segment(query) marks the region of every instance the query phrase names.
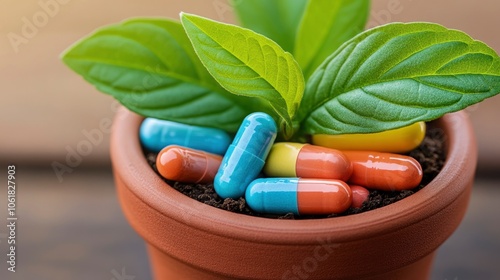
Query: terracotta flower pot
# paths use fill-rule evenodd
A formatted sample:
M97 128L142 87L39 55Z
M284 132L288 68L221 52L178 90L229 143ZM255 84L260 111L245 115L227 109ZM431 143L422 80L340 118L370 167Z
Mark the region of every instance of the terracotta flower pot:
M426 188L403 200L382 208L352 216L313 220L281 220L253 217L217 209L189 198L173 189L158 177L148 164L141 150L138 138L138 131L142 118L122 108L117 114L113 128L111 144L111 154L117 189L122 208L131 225L146 241L155 279L371 279L428 279L435 250L452 234L460 223L466 210L474 177L477 153L476 144L470 122L466 114L461 112L446 115L434 124L445 131L447 142L447 158L443 170Z

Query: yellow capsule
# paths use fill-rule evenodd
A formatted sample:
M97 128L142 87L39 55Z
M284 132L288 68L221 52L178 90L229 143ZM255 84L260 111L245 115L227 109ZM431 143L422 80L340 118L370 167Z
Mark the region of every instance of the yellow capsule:
M396 129L376 133L362 134L352 134L334 135L318 134L312 136L312 143L316 145L341 150L357 150L372 151L394 153L406 153L418 147L425 137L426 129L425 122L418 122L408 126Z

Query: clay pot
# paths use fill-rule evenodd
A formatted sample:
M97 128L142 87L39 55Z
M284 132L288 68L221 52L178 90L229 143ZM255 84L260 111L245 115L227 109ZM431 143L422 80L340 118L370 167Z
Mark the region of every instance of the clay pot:
M371 279L428 279L435 250L453 233L462 219L467 207L475 171L477 153L475 140L470 121L464 112L449 114L434 123L435 127L445 131L447 142L447 159L443 170L426 188L403 200L382 208L352 216L314 220L281 220L253 217L220 210L191 199L176 191L159 178L147 163L138 141L138 131L142 118L122 108L117 114L113 128L111 144L111 154L117 189L122 208L132 227L143 237L146 242L155 279Z

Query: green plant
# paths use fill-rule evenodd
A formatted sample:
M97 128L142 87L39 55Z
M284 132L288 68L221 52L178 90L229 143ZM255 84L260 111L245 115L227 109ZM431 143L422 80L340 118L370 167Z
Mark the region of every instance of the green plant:
M474 40L464 33L430 23L392 23L361 32L367 20L370 0L305 0L295 1L239 0L235 8L244 28L215 21L181 12L181 22L164 19L134 19L100 29L77 43L64 53L62 59L71 68L103 92L112 95L128 108L142 115L190 124L220 128L234 133L245 115L255 111L265 112L273 116L279 125L281 139L300 139L305 134L371 133L406 126L418 121L428 121L479 102L500 92L500 56L486 44Z

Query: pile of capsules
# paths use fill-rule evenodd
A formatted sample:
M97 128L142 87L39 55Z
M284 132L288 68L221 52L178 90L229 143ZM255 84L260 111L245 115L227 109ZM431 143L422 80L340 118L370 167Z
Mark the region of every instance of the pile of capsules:
M396 191L412 189L419 185L423 174L420 164L413 158L398 154L410 151L418 146L425 136L425 123L421 122L402 128L378 133L342 135L312 135L312 144L282 142L274 144L278 128L273 118L264 113L258 112L247 115L231 143L231 137L223 130L193 126L149 118L144 120L140 129L141 144L148 150L158 153L156 162L158 171L165 179L187 183L213 183L216 193L222 198L236 198L245 197L248 206L256 212L270 214L282 214L293 213L297 215L342 213L351 207L358 208L368 199L369 189L389 191Z

